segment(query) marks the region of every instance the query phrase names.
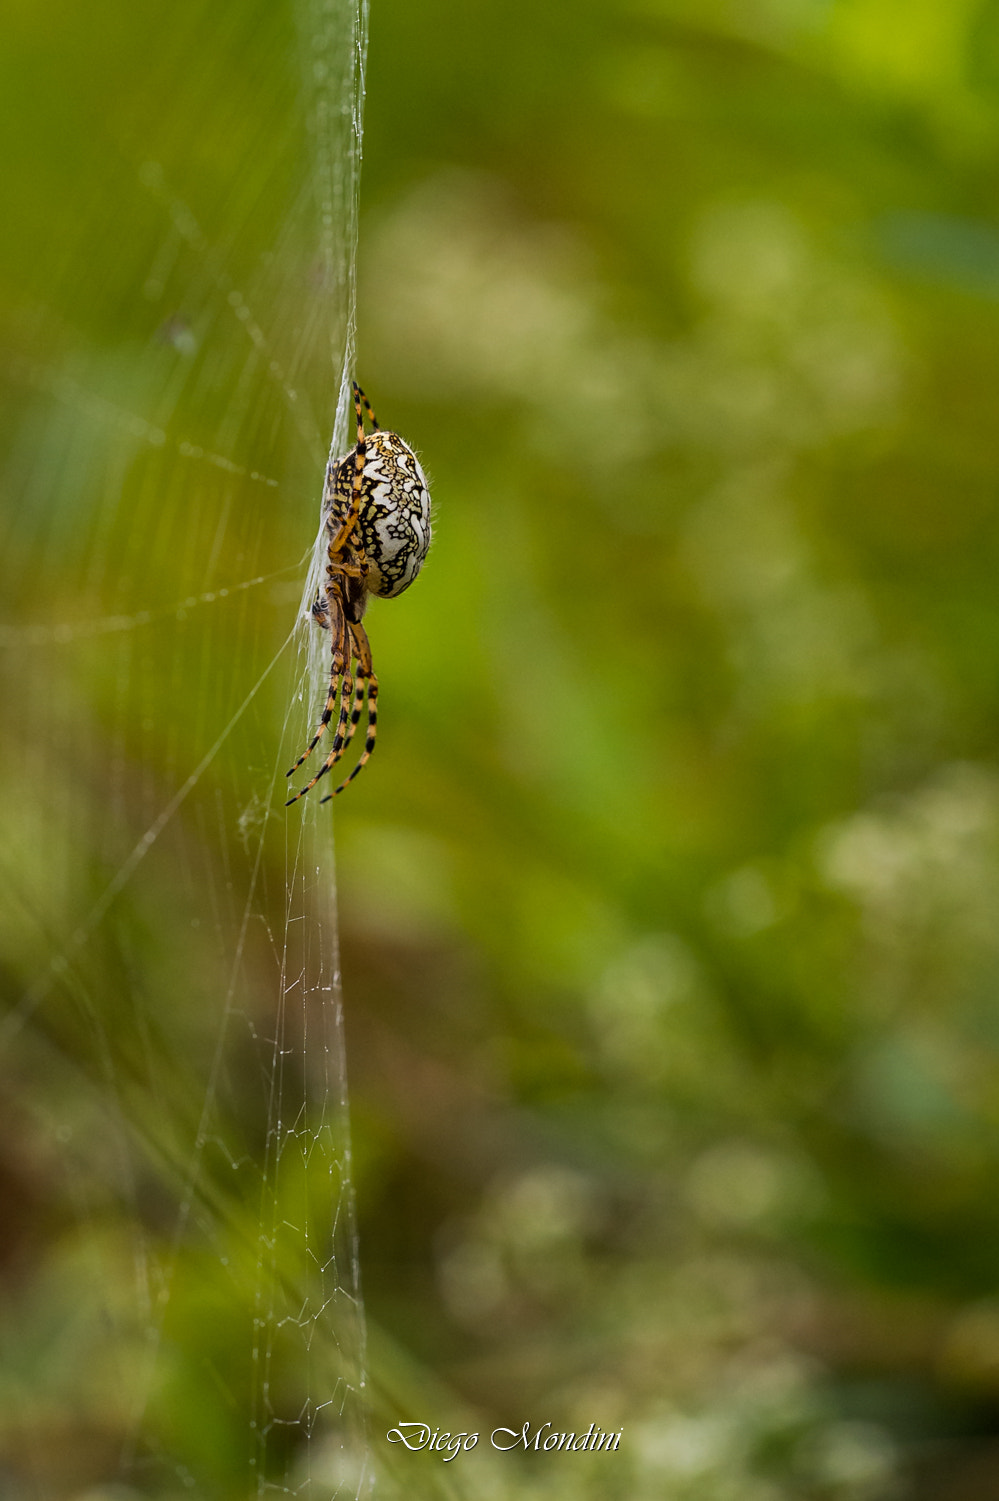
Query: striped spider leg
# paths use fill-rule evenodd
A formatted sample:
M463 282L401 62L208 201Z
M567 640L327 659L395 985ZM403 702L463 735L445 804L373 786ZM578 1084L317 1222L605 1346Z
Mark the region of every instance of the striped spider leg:
M286 807L303 797L334 766L348 748L367 705L367 729L363 752L348 777L321 801L330 801L354 779L373 753L376 735L378 686L367 636L361 621L370 595L391 599L409 587L421 567L430 543L430 499L426 480L413 452L398 435L381 429L363 392L354 381L353 389L358 441L352 452L329 467L324 498L325 525L328 538L326 578L311 611L318 626L331 632L332 660L328 697L315 736L287 775L291 776L315 749L340 706L335 730L326 760L312 780L289 799ZM364 434L365 415L373 430Z
M375 747L377 728L377 705L378 681L373 671L370 646L364 627L359 623L351 623L348 627L354 655L358 664L353 707L345 734L344 750L351 741L362 715L366 701L367 719L367 728L363 750L356 764L348 775L334 791L321 799L321 803L327 802L344 790L349 783L355 779L369 759Z

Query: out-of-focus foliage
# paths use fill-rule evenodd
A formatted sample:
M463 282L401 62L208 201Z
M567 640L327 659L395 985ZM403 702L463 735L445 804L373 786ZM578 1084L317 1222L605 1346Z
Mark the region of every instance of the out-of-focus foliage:
M373 0L362 206L359 374L381 418L421 452L436 498L435 548L416 588L368 615L382 690L378 757L334 809L362 1272L370 1321L373 1463L386 1495L711 1501L986 1501L999 1495L999 449L999 6L992 0L667 0L539 6L512 0ZM69 958L86 970L86 1006L56 1008L38 977L249 691L292 623L336 391L321 335L303 336L317 250L279 228L309 184L309 158L276 202L294 84L270 72L296 46L290 12L248 30L249 0L208 23L193 0L158 18L108 2L102 11L16 9L1 89L13 174L0 250L7 391L4 653L12 746L2 768L3 965L22 1016L3 1135L5 1355L0 1435L11 1497L113 1497L124 1429L109 1366L141 1361L142 1328L106 1329L131 1254L175 1225L172 1173L204 1104L187 1060L211 1053L225 975L207 937L178 935L187 898L239 909L245 887L273 922L248 937L261 971L285 901L284 814L268 783L293 678L273 672L209 774L251 831L274 819L255 866L233 827L231 865L213 859L211 798L162 849L156 881L129 885ZM220 1294L220 1246L191 1242L172 1283L157 1432L204 1496L246 1494L246 1426L237 1382L212 1406L248 1335L212 1310L251 1287L252 1226L226 1208L233 1271ZM611 1455L495 1455L484 1435L525 1422L624 1430ZM267 340L319 425L313 441L248 346L232 289L249 286ZM400 1418L483 1433L478 1449L447 1464L384 1440ZM233 1058L224 1102L249 1160L265 1140L258 1092ZM106 1117L122 1112L140 1143L139 1189L123 1187ZM105 621L166 608L164 631L102 627L50 640L44 622ZM170 614L175 601L274 570L279 581ZM171 1060L166 1109L145 1088L147 1053ZM180 1466L171 1481L130 1471L135 1494L186 1494ZM169 183L205 230L186 238ZM195 446L231 464L191 466ZM239 1001L259 1019L268 992Z

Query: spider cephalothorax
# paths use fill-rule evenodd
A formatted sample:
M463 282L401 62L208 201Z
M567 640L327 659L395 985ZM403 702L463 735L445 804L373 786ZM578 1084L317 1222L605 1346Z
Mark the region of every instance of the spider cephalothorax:
M421 567L430 543L430 498L426 480L413 452L396 433L381 431L363 391L353 382L357 430L357 447L328 468L324 497L325 528L328 538L326 577L311 610L316 623L331 633L332 657L330 684L326 704L313 740L286 775L291 776L316 747L330 722L339 701L339 717L328 756L314 778L288 801L288 806L309 791L340 759L349 745L367 703L367 733L364 749L351 774L322 801L328 801L352 781L370 757L375 745L377 688L368 639L361 622L369 595L393 598L410 586ZM374 431L364 433L365 412Z

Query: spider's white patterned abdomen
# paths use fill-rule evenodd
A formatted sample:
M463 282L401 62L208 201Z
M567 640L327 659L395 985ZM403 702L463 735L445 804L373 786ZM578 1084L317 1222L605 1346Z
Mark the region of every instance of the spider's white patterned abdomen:
M397 434L378 429L366 437L359 523L368 569L364 584L366 591L384 598L396 597L413 582L427 554L431 538L430 497L426 479L413 451ZM356 460L352 451L336 467L332 510L338 525L347 515L351 502Z

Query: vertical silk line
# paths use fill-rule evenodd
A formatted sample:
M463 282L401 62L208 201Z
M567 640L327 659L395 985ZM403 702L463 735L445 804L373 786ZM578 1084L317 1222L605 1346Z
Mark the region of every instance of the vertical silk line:
M277 1490L319 1500L333 1494L362 1498L368 1493L370 1471L364 1408L366 1350L353 1188L339 950L335 855L331 809L297 804L286 811L285 907L268 1084L267 1135L259 1208L249 1456L258 1496ZM356 260L368 5L352 0L298 0L300 67L310 145L318 270L313 328L318 347L329 347L330 397L336 391L336 411L329 451L331 461L346 448L356 336ZM324 645L310 615L324 559L321 519L299 611L303 669L298 706L308 716L329 672ZM279 1376L290 1358L305 1400L295 1414L283 1410ZM285 1461L289 1424L297 1429L293 1459ZM315 475L320 508L325 474Z

